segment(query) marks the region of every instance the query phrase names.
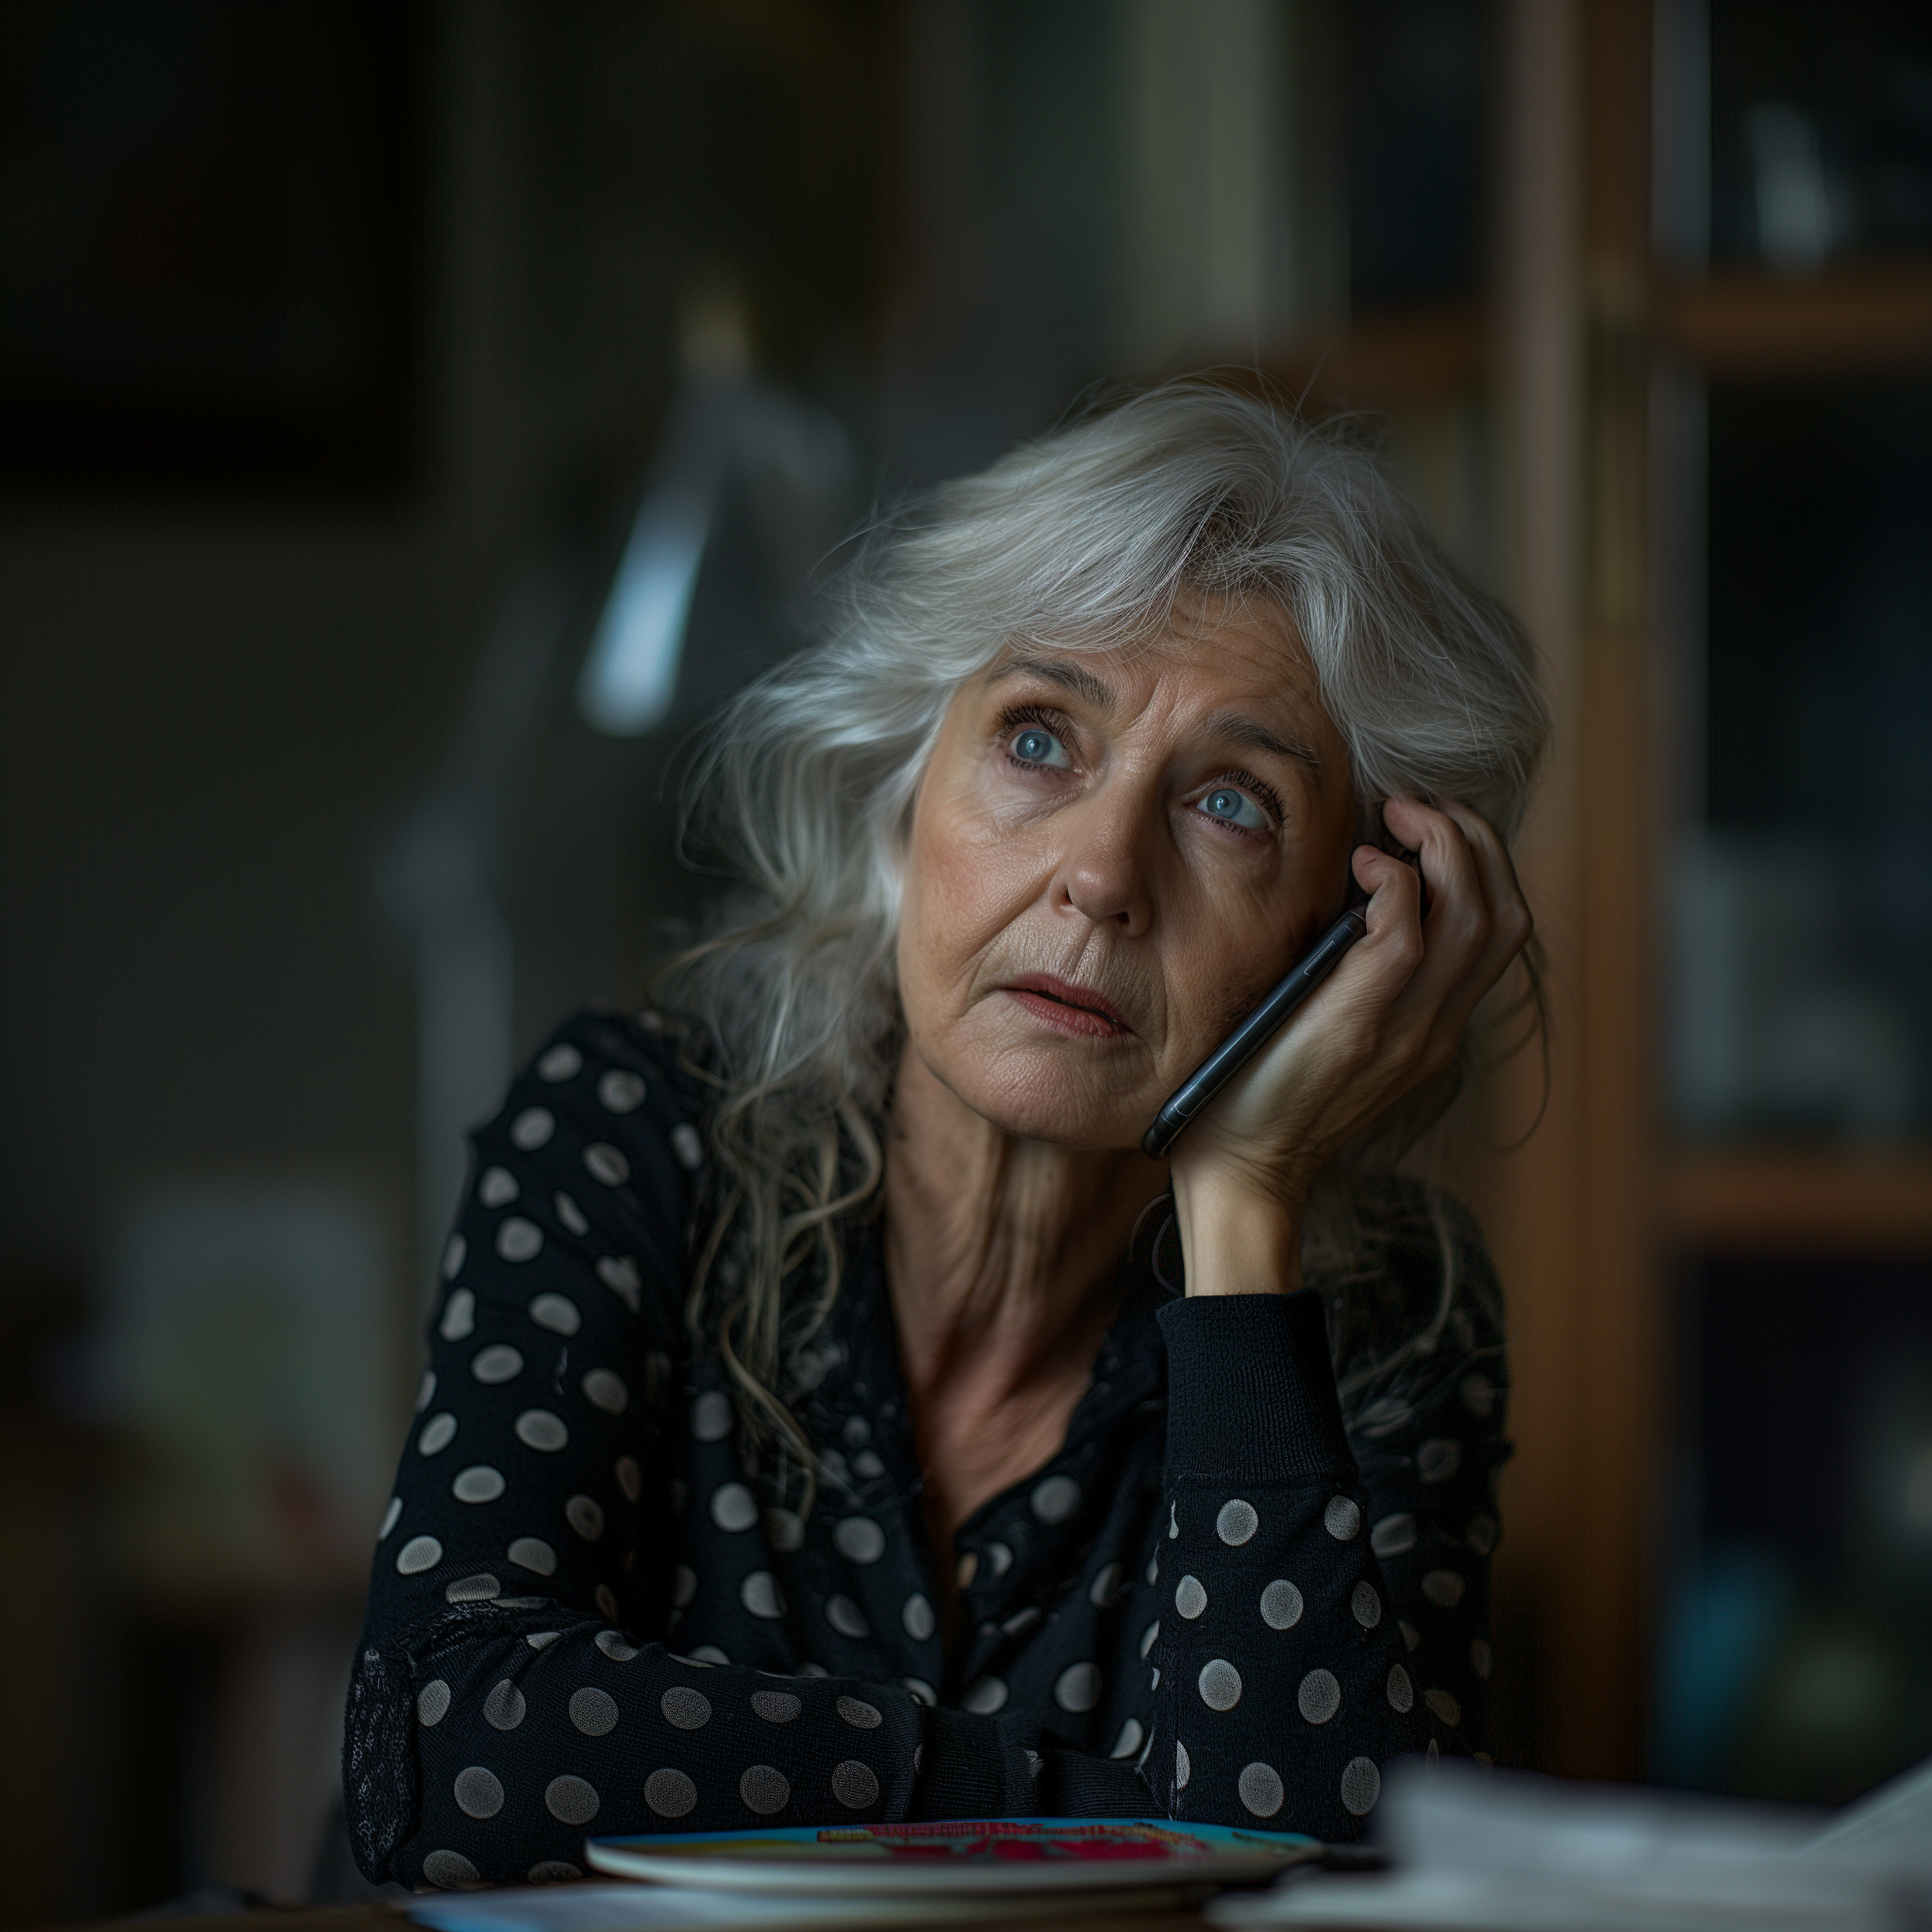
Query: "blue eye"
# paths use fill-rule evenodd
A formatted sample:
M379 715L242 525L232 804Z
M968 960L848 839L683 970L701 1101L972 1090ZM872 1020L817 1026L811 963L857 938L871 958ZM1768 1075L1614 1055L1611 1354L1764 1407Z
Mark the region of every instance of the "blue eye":
M1009 752L1022 762L1052 768L1063 768L1071 763L1064 747L1052 732L1038 726L1029 726L1017 734L1009 743Z
M1223 786L1213 790L1202 799L1200 808L1205 814L1248 830L1265 830L1269 821L1258 806L1243 792L1231 787Z

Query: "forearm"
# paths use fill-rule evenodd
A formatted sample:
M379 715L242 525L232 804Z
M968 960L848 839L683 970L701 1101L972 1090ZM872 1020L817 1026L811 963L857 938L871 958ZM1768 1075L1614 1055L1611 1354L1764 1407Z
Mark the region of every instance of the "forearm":
M1175 1220L1184 1257L1187 1293L1191 1296L1294 1292L1303 1286L1301 1256L1302 1209L1299 1192L1275 1193L1216 1167L1198 1174L1177 1165L1173 1176Z

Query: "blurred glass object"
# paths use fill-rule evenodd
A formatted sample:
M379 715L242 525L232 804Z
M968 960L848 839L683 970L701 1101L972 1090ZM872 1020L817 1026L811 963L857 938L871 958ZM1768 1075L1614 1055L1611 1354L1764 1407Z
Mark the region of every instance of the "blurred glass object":
M759 534L780 578L800 592L811 570L841 535L855 502L856 465L850 439L829 411L752 377L747 325L736 301L715 296L694 307L684 325L684 381L671 409L639 511L589 647L578 683L578 702L590 724L615 737L642 737L666 721L677 692L691 605L727 476L743 476Z
M1780 102L1761 102L1744 115L1744 132L1752 162L1760 252L1774 268L1801 273L1818 268L1833 251L1836 237L1848 226L1842 208L1834 206L1833 185L1827 182L1814 125L1804 111Z
M340 1584L363 1573L393 1449L391 1313L385 1291L381 1229L356 1194L327 1187L235 1185L158 1191L130 1213L109 1274L103 1314L103 1406L132 1440L126 1525L128 1554L137 1574L160 1597L196 1601Z
M1704 820L1680 843L1673 877L1672 1088L1678 1127L1696 1139L1757 1136L1899 1140L1932 1129L1932 860L1917 829L1932 811L1932 385L1919 379L1713 390L1708 400Z
M1838 256L1921 253L1932 246L1932 11L1915 0L1844 0L1826 8L1804 0L1710 0L1708 14L1709 244L1717 258L1760 260L1782 273L1811 274ZM1673 20L1670 31L1682 43L1682 23ZM1664 17L1686 11L1667 3Z

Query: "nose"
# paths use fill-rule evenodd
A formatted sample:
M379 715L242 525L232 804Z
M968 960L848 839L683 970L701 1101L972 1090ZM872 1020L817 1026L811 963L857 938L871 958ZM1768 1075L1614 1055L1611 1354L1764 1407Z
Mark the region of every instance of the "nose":
M1151 924L1154 909L1153 851L1154 817L1151 800L1138 796L1135 788L1119 784L1108 786L1059 819L1067 837L1053 883L1052 897L1056 909L1074 911L1096 925L1113 925L1128 938L1143 934Z

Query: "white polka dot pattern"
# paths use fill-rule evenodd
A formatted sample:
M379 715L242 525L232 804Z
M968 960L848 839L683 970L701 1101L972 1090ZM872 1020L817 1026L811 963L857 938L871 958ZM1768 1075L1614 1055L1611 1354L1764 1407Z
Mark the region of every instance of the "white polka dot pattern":
M1331 1500L1324 1510L1324 1523L1328 1534L1339 1541L1351 1541L1361 1530L1361 1512L1359 1507L1352 1498L1338 1496Z
M628 1405L628 1391L621 1377L608 1369L599 1367L587 1371L581 1384L586 1398L594 1407L609 1414L622 1415Z
M833 1593L825 1601L825 1619L833 1629L842 1636L856 1641L870 1637L870 1626L858 1607L851 1598L841 1593Z
M425 1855L423 1867L424 1875L430 1883L445 1889L453 1889L480 1883L480 1873L474 1863L460 1854L446 1848L439 1848Z
M1255 1761L1246 1765L1240 1774L1237 1790L1243 1807L1254 1816L1265 1819L1274 1817L1282 1808L1286 1794L1281 1777L1274 1768L1264 1762Z
M1371 1532L1371 1548L1378 1558L1387 1559L1414 1548L1418 1533L1415 1518L1409 1512L1397 1512L1379 1521Z
M1064 1522L1078 1509L1081 1500L1080 1486L1073 1479L1061 1474L1045 1478L1034 1487L1030 1498L1030 1507L1035 1517L1044 1524L1057 1524Z
M1374 1760L1364 1756L1358 1756L1350 1760L1343 1772L1341 1786L1341 1796L1345 1808L1355 1817L1364 1816L1374 1807L1379 1797L1381 1785L1380 1773Z
M493 1817L504 1807L505 1792L502 1784L492 1773L484 1767L471 1766L459 1773L455 1781L454 1795L458 1807L472 1819L484 1820Z
M676 1819L688 1815L697 1803L697 1790L691 1779L679 1770L664 1768L653 1772L645 1781L644 1790L645 1800L651 1809L661 1817Z
M614 1699L602 1690L594 1687L582 1687L571 1695L568 1706L568 1715L573 1725L585 1736L601 1737L615 1729L620 1720L619 1707Z
M499 1224L495 1241L495 1252L506 1262L523 1264L534 1259L543 1249L543 1237L540 1228L533 1223L520 1216L508 1216Z
M1214 1710L1224 1711L1234 1708L1241 1701L1244 1687L1239 1670L1230 1660L1216 1657L1208 1663L1200 1671L1197 1686L1202 1701Z
M574 1826L584 1826L596 1817L602 1805L598 1793L587 1780L573 1774L553 1778L544 1790L544 1804L549 1812L561 1823Z
M699 1395L691 1407L691 1428L692 1436L701 1442L720 1441L730 1435L733 1425L733 1414L730 1399L721 1391L709 1391Z
M712 1495L709 1509L711 1520L719 1529L731 1533L742 1532L753 1527L758 1520L758 1506L749 1489L741 1483L729 1482L719 1486Z
M883 1555L886 1545L884 1533L876 1523L865 1517L848 1517L835 1524L832 1541L839 1552L852 1562L862 1565L874 1564Z
M494 1344L480 1351L472 1360L471 1371L476 1380L489 1387L513 1380L522 1371L524 1364L520 1352L508 1344Z
M501 1166L491 1166L480 1176L477 1188L477 1199L485 1208L496 1209L518 1198L521 1191L516 1178Z
M776 1581L771 1572L761 1570L749 1574L740 1585L740 1598L746 1610L752 1615L762 1620L774 1620L784 1615L786 1606Z
M1297 1690L1297 1707L1303 1718L1312 1724L1325 1724L1333 1719L1341 1707L1341 1694L1340 1682L1331 1671L1319 1667L1308 1672L1303 1678Z
M581 1326L581 1314L575 1304L568 1298L557 1292L542 1292L534 1297L528 1305L529 1318L538 1325L561 1336L568 1337L575 1335Z
M540 1078L553 1084L573 1078L582 1068L582 1057L577 1048L568 1042L559 1042L543 1053L535 1063L535 1069Z
M452 1494L459 1501L473 1506L494 1502L506 1492L507 1483L500 1471L490 1465L474 1465L460 1471L451 1483Z
M629 1164L621 1150L606 1142L594 1142L585 1146L582 1162L594 1179L608 1187L622 1186L629 1177Z
M1058 1675L1054 1686L1054 1700L1058 1708L1073 1714L1083 1714L1092 1709L1100 1701L1101 1676L1096 1665L1090 1661L1082 1661L1070 1666Z
M597 1097L607 1111L619 1116L633 1112L643 1104L646 1091L645 1082L641 1076L628 1070L612 1069L603 1074L597 1083Z
M514 1682L507 1678L498 1681L484 1698L483 1712L485 1720L494 1729L508 1732L519 1727L526 1716L527 1705L524 1694Z
M1254 1537L1259 1526L1259 1518L1254 1507L1246 1500L1235 1499L1224 1505L1216 1518L1216 1532L1222 1541L1229 1546L1239 1546L1246 1543Z
M998 1676L983 1675L968 1687L961 1699L961 1707L975 1715L993 1715L1004 1707L1008 1697L1008 1685Z
M442 1545L434 1536L423 1535L412 1538L403 1545L396 1557L395 1566L398 1574L414 1575L435 1568L442 1558Z
M1276 1578L1264 1589L1260 1600L1260 1615L1269 1627L1275 1630L1285 1630L1296 1624L1304 1613L1304 1599L1301 1591L1291 1581Z
M520 1414L514 1423L514 1432L518 1440L529 1448L542 1453L557 1453L568 1443L569 1433L562 1420L550 1411L540 1409L528 1409Z
M615 1019L581 1022L478 1134L403 1470L382 1516L370 1631L408 1676L395 1604L415 1621L462 1607L441 1678L407 1685L423 1769L422 1813L390 1874L408 1884L559 1883L579 1873L584 1836L874 1817L932 1767L919 1707L936 1704L941 1620L915 1531L918 1481L869 1224L852 1236L850 1293L799 1350L795 1391L820 1465L811 1510L800 1506L796 1467L743 1428L715 1355L686 1336L687 1211L700 1211L709 1091L678 1070L679 1031L639 1052ZM1363 1478L1336 1452L1290 1481L1232 1447L1164 1468L1158 1327L1193 1311L1155 1299L1115 1324L1065 1447L1019 1487L986 1503L957 1552L962 1621L946 1634L965 1685L944 1698L1041 1747L1014 1753L1045 1778L1040 1726L1094 1759L1141 1768L1173 1815L1356 1836L1379 1796L1379 1762L1397 1752L1483 1740L1490 1656L1483 1626L1502 1399L1494 1329L1458 1286L1425 1371L1414 1351L1342 1413ZM1441 1250L1433 1234L1402 1292L1423 1307ZM744 1257L727 1245L715 1262L721 1295L742 1286ZM1169 1357L1176 1404L1185 1351ZM1456 1358L1483 1349L1479 1378Z

